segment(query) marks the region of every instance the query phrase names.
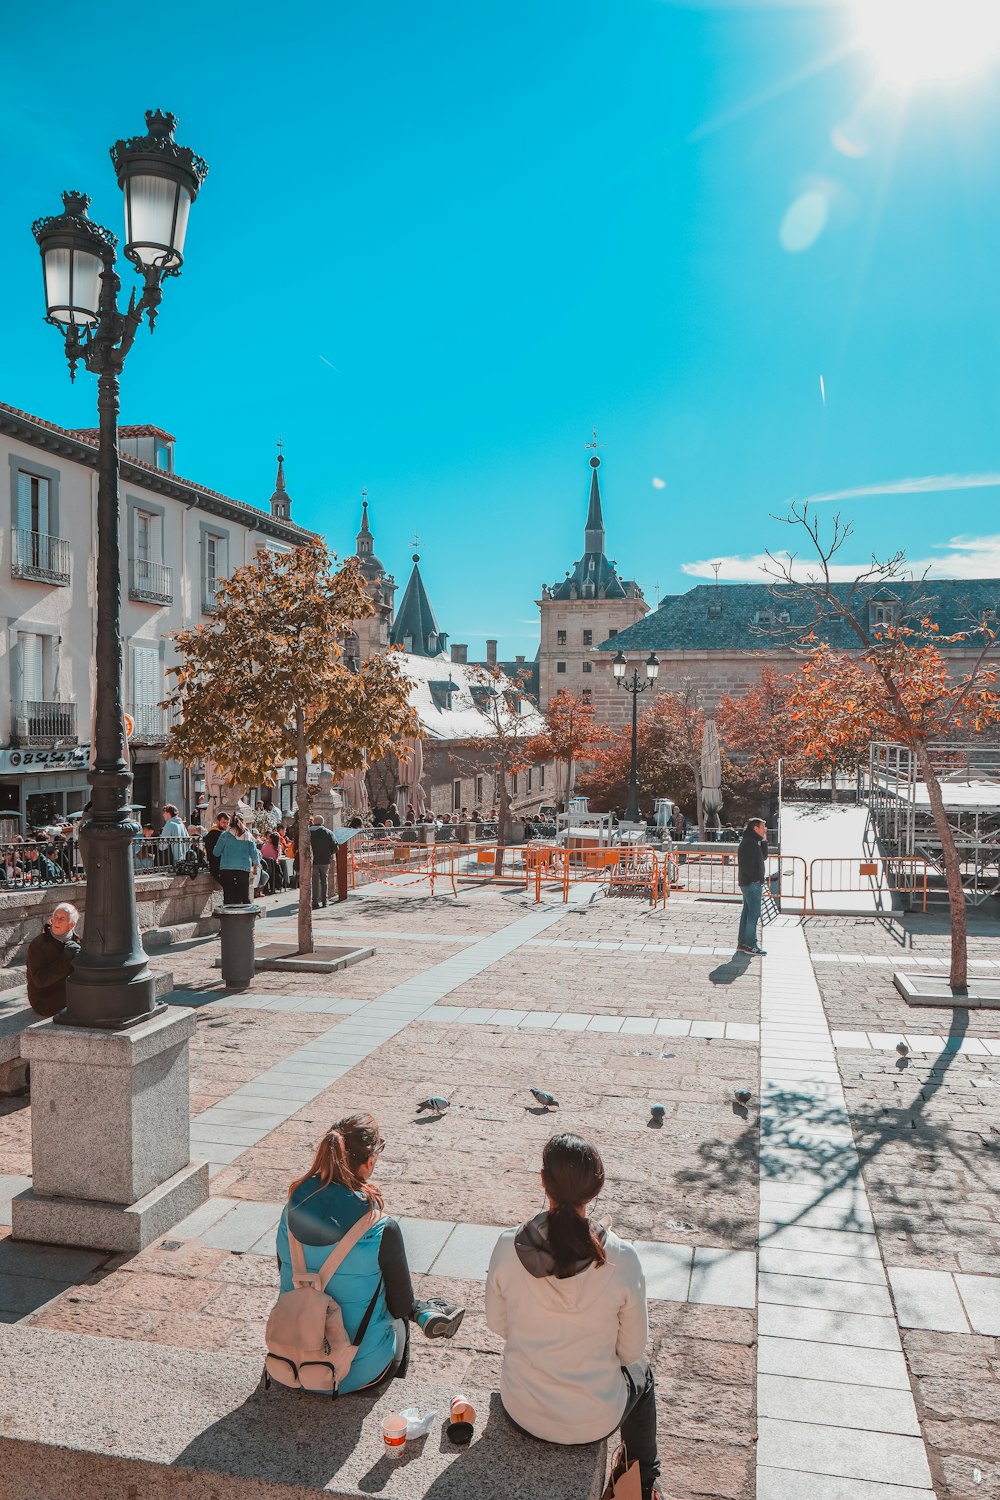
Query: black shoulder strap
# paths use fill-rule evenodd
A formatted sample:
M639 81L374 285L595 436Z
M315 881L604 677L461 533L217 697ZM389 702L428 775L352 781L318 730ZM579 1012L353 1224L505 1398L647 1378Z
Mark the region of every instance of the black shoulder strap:
M381 1276L376 1289L359 1326L353 1341L355 1351L359 1350L363 1341L373 1314L383 1285Z

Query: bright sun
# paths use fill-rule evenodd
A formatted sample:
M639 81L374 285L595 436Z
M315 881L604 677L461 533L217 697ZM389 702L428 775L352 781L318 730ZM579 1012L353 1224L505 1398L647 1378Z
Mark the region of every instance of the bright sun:
M1000 0L856 0L859 45L875 54L882 77L904 86L927 80L964 77L989 66L1000 53Z

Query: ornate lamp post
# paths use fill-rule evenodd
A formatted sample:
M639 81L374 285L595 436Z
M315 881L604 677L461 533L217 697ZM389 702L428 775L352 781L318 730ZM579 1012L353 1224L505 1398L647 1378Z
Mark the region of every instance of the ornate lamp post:
M122 669L118 422L120 373L144 316L153 330L164 278L180 274L189 211L207 172L205 161L173 141L174 115L146 112L147 135L117 142L110 153L125 200L126 238L124 254L144 280L138 302L134 290L124 313L117 308L121 283L116 270L116 236L88 219L89 198L77 192L63 193L64 213L37 221L32 228L42 255L48 321L62 330L72 380L78 361L98 377L99 410L96 689L92 765L88 779L93 790L91 814L81 828L87 868L87 909L82 949L67 987L67 1008L58 1018L62 1024L119 1029L147 1019L160 1009L137 927L132 843L140 831L129 809L132 778L126 753Z
M627 672L627 664L625 654L619 650L613 661L613 671L618 687L632 695L632 725L629 788L625 816L627 822L640 822L637 771L637 704L639 694L648 689L653 690L659 670L658 656L651 652L645 664L646 681L640 679L638 665L634 668L630 678Z

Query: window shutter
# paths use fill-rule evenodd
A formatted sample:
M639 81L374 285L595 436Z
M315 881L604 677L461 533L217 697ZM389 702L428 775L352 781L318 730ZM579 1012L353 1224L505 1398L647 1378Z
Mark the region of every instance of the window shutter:
M21 679L20 691L18 697L21 702L36 702L42 700L42 663L41 638L35 633L19 633L18 638Z
M17 478L17 529L21 531L31 531L31 500L30 475L18 471Z
M132 646L132 703L134 708L151 707L157 704L162 696L160 678L159 652L157 648Z

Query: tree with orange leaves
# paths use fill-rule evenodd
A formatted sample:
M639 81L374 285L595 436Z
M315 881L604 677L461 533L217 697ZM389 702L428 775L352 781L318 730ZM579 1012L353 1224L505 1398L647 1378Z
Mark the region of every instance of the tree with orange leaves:
M725 693L717 706L715 717L724 748L740 759L747 779L757 783L762 792L771 793L777 785L779 760L783 762L784 781L793 780L798 769L795 759L798 736L790 705L794 679L781 676L769 665L762 671L759 680L738 697Z
M813 650L792 682L788 700L789 734L789 752L804 774L821 777L829 773L831 782L831 801L836 801L838 774L854 775L868 759L872 728L873 698L877 698L874 679L858 658L835 652L823 643Z
M674 693L656 693L651 706L639 717L637 731L637 771L640 794L647 802L669 793L677 800L686 800L693 792L696 804L700 831L704 836L704 813L702 800L701 751L705 717L692 687ZM631 726L613 732L605 745L594 752L592 768L580 780L580 786L601 807L608 808L624 804L627 794L631 754Z
M564 768L564 782L559 792L566 805L572 793L576 763L590 758L596 747L612 733L607 726L597 723L592 705L566 689L560 689L550 700L545 711L545 729L528 742L528 751L535 763L556 762Z
M852 534L852 526L836 515L825 539L806 504L791 506L787 523L805 532L817 560L804 578L793 554L769 555L771 576L785 586L784 595L813 603L816 621L836 615L848 628L858 646L856 658L834 658L821 646L811 655L814 666L810 691L831 722L835 742L855 743L863 724L870 739L896 740L912 752L928 795L947 883L951 923L950 987L957 1000L968 993L967 910L961 861L930 749L963 730L979 733L1000 721L1000 696L995 692L998 618L992 611L970 619L967 629L941 639L922 586L925 580L908 578L902 551L881 563L876 559L844 590L834 589L830 564ZM867 606L873 591L892 581L909 583L908 598L900 601L897 617L874 625ZM939 643L966 645L972 654L968 669L954 674L940 652ZM836 672L824 677L824 668L834 661ZM817 640L813 629L805 637L806 645Z

